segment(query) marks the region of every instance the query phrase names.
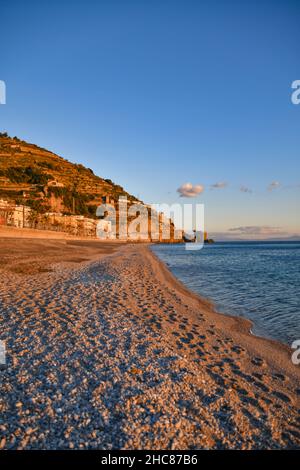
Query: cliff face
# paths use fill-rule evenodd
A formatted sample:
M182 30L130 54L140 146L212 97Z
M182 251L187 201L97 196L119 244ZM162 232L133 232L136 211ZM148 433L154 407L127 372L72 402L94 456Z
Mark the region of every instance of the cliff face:
M28 206L37 212L42 214L48 211L58 211L67 214L74 214L95 217L96 207L102 203L105 196L115 201L122 195L127 197L130 202L138 200L128 193L120 186L107 179L96 176L91 169L87 168L80 164L75 164L45 149L18 139L9 137L5 134L0 134L0 198Z

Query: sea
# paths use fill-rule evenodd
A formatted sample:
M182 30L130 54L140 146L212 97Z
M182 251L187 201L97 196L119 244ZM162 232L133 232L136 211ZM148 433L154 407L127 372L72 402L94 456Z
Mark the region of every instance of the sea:
M213 244L206 245L200 250L186 250L184 244L162 244L152 245L153 252L168 266L169 270L191 290L200 295L213 301L216 311L249 319L253 322L252 334L278 340L291 346L294 341L300 339L300 242L217 242Z

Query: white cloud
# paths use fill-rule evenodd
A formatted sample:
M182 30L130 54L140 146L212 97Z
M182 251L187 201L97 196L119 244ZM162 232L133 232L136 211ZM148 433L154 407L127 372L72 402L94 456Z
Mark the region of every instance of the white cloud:
M180 195L180 197L188 197L190 198L195 197L202 193L204 190L204 186L200 185L201 184L195 185L194 185L191 183L183 183L177 190L177 191Z
M224 181L225 182L219 182L215 183L210 186L213 189L223 189L228 186L228 183Z
M247 187L248 186L241 185L240 187L240 191L244 193L251 193L253 192L251 188Z
M274 181L270 183L267 188L269 190L267 191L272 191L279 188L281 186L280 182L276 181Z
M229 232L234 232L239 235L282 235L286 233L279 227L267 226L241 226L239 227L234 227L229 229Z

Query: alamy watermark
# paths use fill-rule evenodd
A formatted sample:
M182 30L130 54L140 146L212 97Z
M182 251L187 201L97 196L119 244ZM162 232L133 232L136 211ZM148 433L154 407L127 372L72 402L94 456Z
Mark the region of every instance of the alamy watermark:
M296 80L292 82L291 88L295 91L293 91L291 96L291 100L294 105L299 105L300 103L300 80Z
M6 103L6 85L4 81L2 80L0 80L0 105L5 105Z
M102 204L97 209L96 214L100 219L97 225L97 237L101 239L117 239L127 241L177 242L186 241L186 250L199 250L203 247L204 241L204 204L158 204L146 205L139 202L129 203L126 197L120 197L117 205L109 203ZM190 227L194 227L193 231Z
M296 350L295 351L292 355L291 360L292 358L292 363L295 365L300 365L300 340L295 340L292 344L291 348Z
M4 341L0 340L0 366L6 364L6 350Z

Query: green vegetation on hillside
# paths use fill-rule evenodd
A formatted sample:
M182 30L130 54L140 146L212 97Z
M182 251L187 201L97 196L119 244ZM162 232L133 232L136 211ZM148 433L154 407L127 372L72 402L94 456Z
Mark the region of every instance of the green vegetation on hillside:
M130 202L138 200L125 191L122 186L116 184L110 179L106 179L96 176L92 169L84 167L81 163L73 163L43 148L26 142L16 137L12 138L5 132L1 132L0 137L0 198L5 199L29 206L38 213L44 213L48 211L58 211L68 214L83 215L87 217L96 217L96 207L102 203L104 195L116 201L121 196L126 196Z
M51 177L50 175L43 173L31 167L21 168L23 167L10 167L4 172L4 176L7 176L11 182L18 183L25 183L41 185L45 185Z

